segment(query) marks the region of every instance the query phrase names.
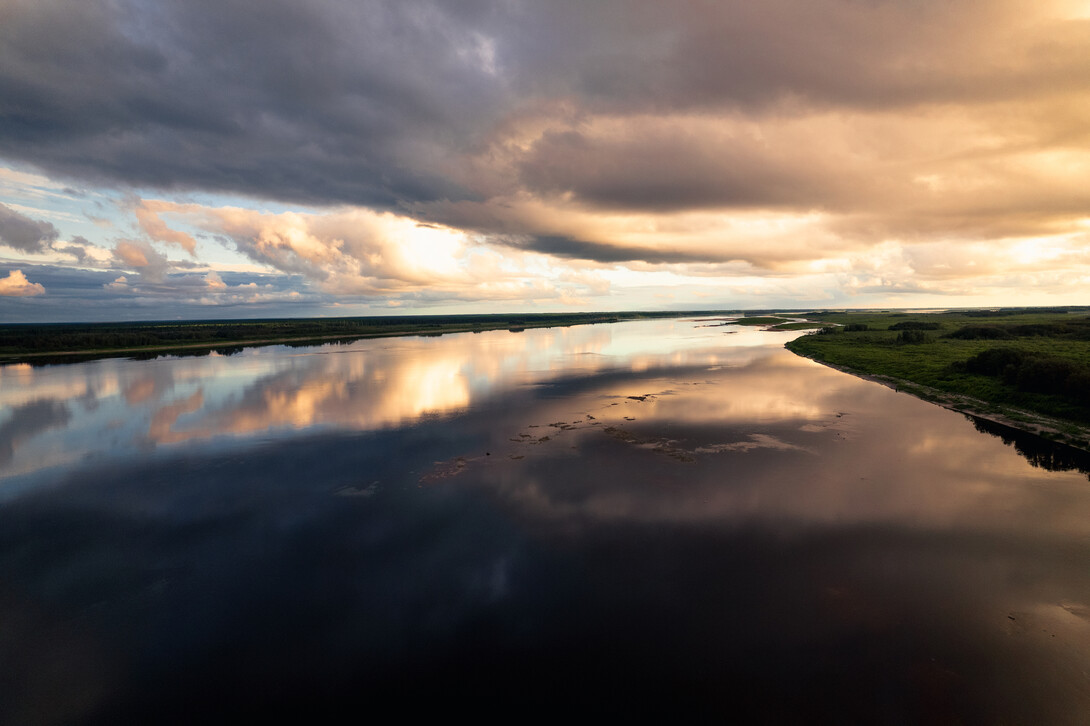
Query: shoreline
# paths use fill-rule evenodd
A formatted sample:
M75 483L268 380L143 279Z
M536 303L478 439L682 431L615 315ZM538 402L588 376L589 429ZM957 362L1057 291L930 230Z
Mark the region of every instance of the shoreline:
M219 341L212 343L192 343L136 347L18 353L10 353L0 354L0 365L23 362L27 359L44 358L53 356L64 357L86 356L90 358L122 356L131 354L148 353L170 354L171 351L189 351L206 349L212 351L220 348L251 347L289 343L304 343L313 342L316 346L335 341L350 341L375 338L419 336L434 336L446 334L480 331L488 331L508 329L505 325L494 328L464 328L435 331L409 331L294 337L284 337L227 341ZM523 327L567 327L582 323L570 323L566 325L539 326L527 325Z
M430 329L375 331L313 335L293 335L143 346L133 346L117 348L90 348L86 349L10 352L0 353L0 366L23 363L33 363L57 357L56 364L146 354L169 355L174 352L214 351L219 349L255 347L286 344L309 344L320 345L341 341L348 343L357 340L414 336L433 337L450 334L502 331L520 332L525 329L558 328L653 319L685 318L693 314L683 311L676 314L658 314L647 317L646 313L629 314L623 313L610 314L602 319L576 320L551 319L538 321L521 319L516 323L510 320L441 323Z
M904 379L867 373L845 366L827 362L790 350L794 354L818 364L853 376L860 379L880 384L896 392L905 393L921 400L961 414L1003 425L1050 441L1083 451L1090 452L1090 427L1012 407L991 403L960 394L949 393Z

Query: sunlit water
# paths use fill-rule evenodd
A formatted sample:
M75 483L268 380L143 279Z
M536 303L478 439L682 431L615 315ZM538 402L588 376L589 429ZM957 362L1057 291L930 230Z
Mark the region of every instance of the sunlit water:
M1085 473L1040 469L965 417L797 357L781 348L794 335L681 320L362 341L345 346L252 348L235 355L0 369L0 723L188 722L223 713L268 715L351 707L361 720L392 704L402 716L439 712L517 721L576 715L681 717L700 713L748 722L1085 724L1090 720L1090 486Z

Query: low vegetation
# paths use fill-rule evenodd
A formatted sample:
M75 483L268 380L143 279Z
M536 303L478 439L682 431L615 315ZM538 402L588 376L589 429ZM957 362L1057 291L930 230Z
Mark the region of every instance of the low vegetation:
M1039 414L1058 421L1063 429L1086 445L1084 430L1090 423L1090 309L1082 308L926 313L870 312L815 312L805 315L812 320L836 325L789 342L788 348L801 355L862 374L887 378L921 396L936 399L947 397L945 402L964 400L966 409L976 407L976 412L1001 414L1011 421Z

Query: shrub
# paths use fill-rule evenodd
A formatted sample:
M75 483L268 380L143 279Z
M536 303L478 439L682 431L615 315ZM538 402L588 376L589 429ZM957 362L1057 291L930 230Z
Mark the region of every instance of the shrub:
M1049 357L1036 357L1025 360L1018 370L1015 381L1018 388L1029 392L1050 393L1064 393L1068 379L1080 369L1070 361Z
M922 331L914 330L904 330L897 335L896 342L900 344L918 344L931 342L931 338Z
M912 321L903 321L890 326L888 329L892 331L913 330L930 331L939 330L941 326L939 323L932 322Z
M1084 406L1090 405L1090 370L1083 369L1074 373L1067 379L1065 393L1073 399L1078 404Z
M1012 334L1003 328L995 326L967 326L949 334L947 337L965 340L988 339L988 340L1005 339L1011 339L1015 337Z
M1010 327L1010 331L1015 335L1023 337L1037 337L1042 336L1057 337L1061 337L1068 332L1068 326L1051 324L1024 324Z
M1008 348L995 348L984 351L956 366L955 370L1000 378L1005 383L1027 392L1065 395L1081 405L1090 404L1090 369L1067 359Z
M1028 355L1025 351L1009 348L993 348L979 353L961 364L961 368L966 372L994 376L1001 376L1009 367L1016 371L1021 365Z

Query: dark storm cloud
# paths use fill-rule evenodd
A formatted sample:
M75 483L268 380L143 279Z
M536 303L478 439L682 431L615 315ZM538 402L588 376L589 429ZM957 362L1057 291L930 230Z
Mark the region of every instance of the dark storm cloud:
M820 206L846 196L842 187L848 170L841 168L835 172L824 162L816 164L811 150L773 148L746 138L710 138L687 132L682 123L673 127L595 136L577 131L544 134L520 162L521 178L529 189L546 194L571 193L576 200L598 207L658 211L699 208L794 207Z
M25 252L42 252L53 242L57 240L59 234L56 228L49 222L36 220L19 213L0 202L0 243Z
M480 198L482 191L463 169L466 158L485 153L509 120L535 114L536 104L566 98L578 113L644 114L777 104L870 107L987 98L1081 83L1087 59L1070 51L1079 39L1055 30L1037 46L1013 45L980 56L979 47L995 43L979 30L1009 10L1008 4L924 1L909 3L821 0L817 2L552 2L548 3L308 0L268 0L256 8L249 0L71 1L44 0L6 5L0 31L0 155L37 165L52 173L127 185L231 191L303 202L345 202L387 207L405 202ZM644 178L646 187L600 195L660 200L666 184ZM683 181L666 196L706 195L696 180ZM1041 62L1027 69L1018 65L1019 56L1035 49ZM527 173L531 181L555 183L548 168ZM745 198L734 184L713 197Z
M658 249L597 243L566 236L550 235L552 236L537 236L526 239L497 238L497 241L516 247L559 257L590 260L603 263L613 263L639 261L650 263L679 263L707 261L708 255L666 248Z
M472 135L482 108L494 105L495 88L472 54L474 37L463 20L423 3L264 2L258 11L251 2L228 0L151 3L133 1L72 3L47 1L7 6L0 38L0 154L36 164L51 172L109 182L160 187L228 190L289 199L390 205L398 200L465 196L466 192L431 168Z

